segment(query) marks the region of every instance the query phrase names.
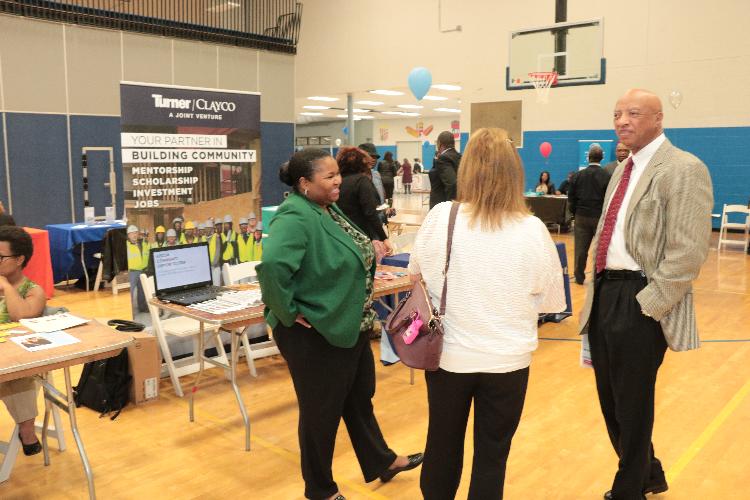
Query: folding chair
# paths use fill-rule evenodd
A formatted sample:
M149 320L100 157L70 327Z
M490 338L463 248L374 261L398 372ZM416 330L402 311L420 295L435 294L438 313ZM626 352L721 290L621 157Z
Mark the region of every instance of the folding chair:
M19 426L16 424L13 428L10 436L7 442L0 441L0 454L4 455L0 463L0 483L8 480L10 476L17 457L21 449L21 441L19 437ZM47 429L47 438L51 437L57 440L59 452L65 451L66 447L64 435L59 410L56 406L49 404L54 424L54 427ZM43 425L35 422L35 429L39 434L43 433ZM48 373L46 376L49 383L53 383L52 377L52 373Z
M248 332L251 326L248 326L237 332L239 334L250 373L253 377L257 377L257 372L255 366L254 360L268 356L280 354L279 350L275 343L271 338L270 329L267 329L269 333L269 340L251 345L248 338ZM259 261L252 261L234 265L224 264L222 270L224 283L228 285L240 283L244 280L253 279L257 276L255 268Z
M198 321L182 316L177 316L164 319L160 318L160 309L149 302L148 306L151 317L153 331L157 337L165 364L176 394L180 397L184 396L179 379L182 376L194 373L199 370L198 351L198 335L200 331L200 325ZM167 340L167 336L182 338L192 337L193 345L193 355L189 357L178 360L173 359ZM217 354L216 359L228 365L226 353L220 336L212 334L219 329L206 324L204 332L213 336ZM141 282L147 301L154 296L154 278L143 273L140 277ZM225 375L229 378L228 371Z
M717 250L721 250L722 245L742 245L744 253L747 253L748 247L750 240L750 208L737 204L730 205L724 204L723 209ZM744 239L734 239L728 237L728 230L742 230L744 234ZM729 222L729 214L740 214L744 216L744 222Z

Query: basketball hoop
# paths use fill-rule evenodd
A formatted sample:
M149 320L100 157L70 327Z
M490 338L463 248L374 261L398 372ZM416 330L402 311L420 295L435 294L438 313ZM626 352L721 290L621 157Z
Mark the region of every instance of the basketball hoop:
M550 72L536 72L528 73L529 78L535 89L537 94L537 102L542 103L547 103L550 88L557 83L558 73L554 71Z

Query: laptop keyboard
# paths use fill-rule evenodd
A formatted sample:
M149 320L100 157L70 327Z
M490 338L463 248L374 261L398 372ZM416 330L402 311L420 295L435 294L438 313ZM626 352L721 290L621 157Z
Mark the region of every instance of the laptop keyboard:
M161 300L181 305L188 305L215 299L218 294L226 290L224 287L211 285L200 289L164 295Z

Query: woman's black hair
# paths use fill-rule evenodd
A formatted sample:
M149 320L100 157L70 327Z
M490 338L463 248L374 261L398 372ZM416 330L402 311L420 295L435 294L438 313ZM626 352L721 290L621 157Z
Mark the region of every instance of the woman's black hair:
M0 241L4 241L9 243L11 254L14 256L25 256L22 266L24 269L33 255L33 244L30 235L22 228L15 226L2 226L0 229Z
M312 148L308 148L293 154L289 161L281 165L279 172L279 178L285 184L293 187L295 191L299 191L298 186L301 178L311 179L316 169L315 163L320 159L331 156L329 152L321 149Z
M393 160L393 154L391 151L387 151L384 155L384 161L392 162Z
M539 180L539 184L542 184L543 182L543 174L547 173L547 179L546 183L548 186L551 182L551 177L548 171L542 171L540 174Z

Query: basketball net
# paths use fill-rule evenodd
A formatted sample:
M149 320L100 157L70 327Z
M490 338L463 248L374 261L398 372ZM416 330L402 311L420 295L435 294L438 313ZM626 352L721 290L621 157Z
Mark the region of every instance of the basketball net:
M557 83L558 73L554 71L550 72L537 72L527 73L536 91L537 97L537 102L542 103L547 103L550 88Z

